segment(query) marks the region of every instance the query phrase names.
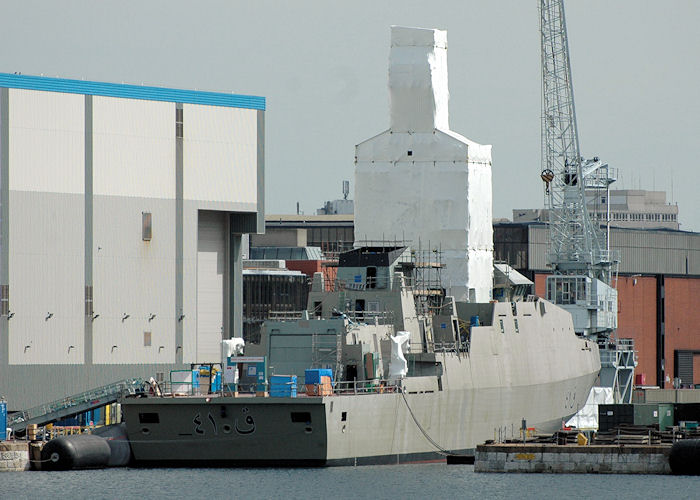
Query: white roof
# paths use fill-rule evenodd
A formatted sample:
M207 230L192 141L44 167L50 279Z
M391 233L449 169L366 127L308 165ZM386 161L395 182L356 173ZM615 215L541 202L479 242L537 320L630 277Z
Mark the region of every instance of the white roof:
M501 273L508 278L512 285L531 285L534 283L525 277L525 276L518 272L506 263L494 263L494 267Z

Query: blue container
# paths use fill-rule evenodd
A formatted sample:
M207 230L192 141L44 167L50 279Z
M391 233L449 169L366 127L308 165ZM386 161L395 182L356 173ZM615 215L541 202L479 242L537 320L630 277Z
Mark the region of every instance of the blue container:
M0 401L0 440L6 440L7 438L6 432L7 424L7 403L4 401Z
M306 369L305 372L305 384L321 384L321 376L328 376L331 378L331 382L333 382L333 371L330 369Z
M211 384L211 392L217 392L221 390L221 373L220 371L215 374Z
M270 379L270 397L296 397L297 393L297 375L273 375Z
M480 322L478 314L474 316L471 316L470 321L470 326L480 326Z

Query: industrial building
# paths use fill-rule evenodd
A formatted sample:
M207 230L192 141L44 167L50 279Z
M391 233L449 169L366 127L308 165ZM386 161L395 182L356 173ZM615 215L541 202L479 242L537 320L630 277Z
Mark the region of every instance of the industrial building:
M129 377L151 376L198 362L220 361L220 339L242 335L242 280L241 235L264 231L264 101L263 97L6 74L0 74L0 194L1 214L0 291L0 393L13 411Z
M308 246L319 247L325 253L336 253L352 249L355 241L354 220L354 214L312 215L295 214L297 215L265 215L266 234L251 236L250 242L251 246L295 246L299 247Z
M609 192L590 189L586 194L586 205L592 220L604 225L609 219L611 226L618 227L644 229L679 229L678 214L678 205L666 202L666 193L662 191L632 190L611 190ZM514 209L512 212L513 222L545 222L549 220L549 209Z

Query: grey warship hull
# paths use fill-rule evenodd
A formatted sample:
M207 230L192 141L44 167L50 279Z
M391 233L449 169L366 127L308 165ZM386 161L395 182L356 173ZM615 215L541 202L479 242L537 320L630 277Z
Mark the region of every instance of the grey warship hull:
M217 395L178 397L149 396L122 400L122 409L136 463L152 465L358 465L441 460L449 453L467 453L487 439L519 438L522 419L540 432L552 432L583 405L600 369L598 349L594 343L575 336L568 326L571 321L569 314L547 301L518 303L515 309L508 303L494 304L494 316L510 324L519 319L519 329L484 326L472 330L469 352L445 352L423 353L423 362L441 366L440 375L405 377L398 386L357 392L343 392L321 397L305 396L280 398L266 397L233 397Z

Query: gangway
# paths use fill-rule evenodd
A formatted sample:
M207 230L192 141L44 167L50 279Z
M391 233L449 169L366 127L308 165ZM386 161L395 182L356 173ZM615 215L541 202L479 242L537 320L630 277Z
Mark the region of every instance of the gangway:
M8 415L7 426L14 432L26 430L27 426L31 424L43 425L86 412L115 402L125 394L133 394L142 387L144 380L137 378L126 379L74 395L69 396L22 411Z

